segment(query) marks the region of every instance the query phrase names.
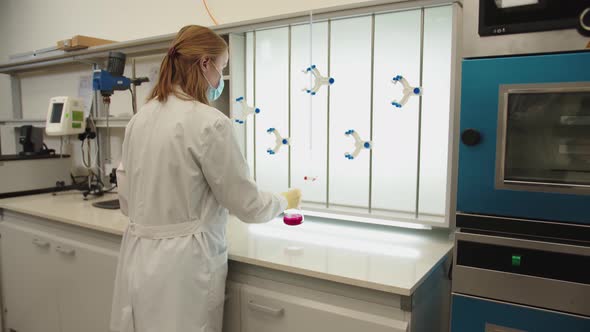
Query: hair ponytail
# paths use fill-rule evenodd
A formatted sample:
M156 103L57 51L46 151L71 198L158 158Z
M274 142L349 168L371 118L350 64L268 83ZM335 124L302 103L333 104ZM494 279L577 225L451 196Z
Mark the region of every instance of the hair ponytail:
M167 54L163 59L161 64L157 83L152 90L147 100L156 99L161 102L165 102L169 93L173 88L173 66L171 57Z
M157 83L152 90L147 100L157 99L160 102L165 102L170 94L174 94L177 97L184 100L195 100L208 105L207 92L208 84L205 79L204 75L199 64L203 59L209 58L214 59L226 52L228 47L226 42L219 36L211 30L204 27L193 25L189 25L184 27L179 31L167 53L164 57L161 64Z

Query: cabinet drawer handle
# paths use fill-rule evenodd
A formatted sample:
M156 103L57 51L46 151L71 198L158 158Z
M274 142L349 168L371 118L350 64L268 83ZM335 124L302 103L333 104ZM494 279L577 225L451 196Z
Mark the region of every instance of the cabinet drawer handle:
M249 301L248 305L250 309L268 314L274 316L279 317L283 315L284 311L285 310L281 308L279 309L272 308L267 306L257 304L252 301Z
M38 238L34 238L32 242L34 244L39 247L46 248L50 246L50 243L47 241L42 240Z
M70 248L65 248L60 245L56 246L56 251L62 253L62 254L70 256L74 256L75 254L75 250Z

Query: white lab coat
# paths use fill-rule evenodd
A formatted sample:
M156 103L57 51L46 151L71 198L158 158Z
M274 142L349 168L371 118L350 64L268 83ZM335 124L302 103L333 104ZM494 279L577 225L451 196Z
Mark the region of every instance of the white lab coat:
M116 278L111 321L111 330L126 332L172 332L221 331L227 269L227 251L225 233L228 211L247 223L267 222L286 209L287 202L282 196L260 191L250 177L250 173L234 135L232 121L217 110L198 102L184 101L171 95L166 103L150 101L132 118L126 129L121 164L118 171L119 190L122 212L129 216L130 224L123 237Z

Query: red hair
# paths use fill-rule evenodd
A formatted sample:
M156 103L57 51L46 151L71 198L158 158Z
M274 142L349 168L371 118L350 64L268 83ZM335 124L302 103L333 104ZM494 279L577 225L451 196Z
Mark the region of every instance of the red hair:
M149 100L155 99L161 102L165 102L170 94L173 94L177 97L184 100L195 100L208 105L207 90L209 86L200 65L204 60L209 59L213 61L227 51L228 47L227 43L218 35L210 29L205 27L194 25L190 25L184 27L179 31L161 64L158 81L154 87L148 99ZM181 91L175 90L175 86L179 87Z

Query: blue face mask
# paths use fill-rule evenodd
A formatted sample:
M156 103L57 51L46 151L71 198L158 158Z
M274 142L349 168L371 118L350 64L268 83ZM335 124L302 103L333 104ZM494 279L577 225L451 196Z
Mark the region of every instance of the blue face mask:
M205 77L209 84L209 86L207 92L207 96L209 100L210 101L214 101L218 99L221 95L223 91L224 87L224 83L223 76L221 72L214 63L212 63L215 69L218 73L220 75L218 87L214 89L210 81Z

